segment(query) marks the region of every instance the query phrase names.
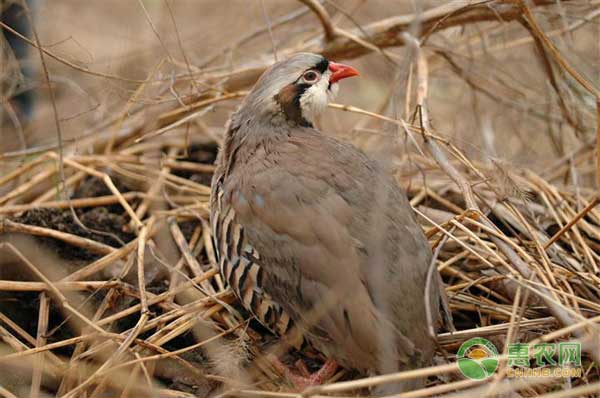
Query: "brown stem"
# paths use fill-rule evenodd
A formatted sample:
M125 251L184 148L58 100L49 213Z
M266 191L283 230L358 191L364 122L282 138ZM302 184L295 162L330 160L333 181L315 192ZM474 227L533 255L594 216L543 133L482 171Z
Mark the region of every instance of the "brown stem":
M335 38L336 34L335 29L333 25L330 17L327 11L322 4L315 0L299 0L314 12L318 18L323 28L326 42L330 42Z

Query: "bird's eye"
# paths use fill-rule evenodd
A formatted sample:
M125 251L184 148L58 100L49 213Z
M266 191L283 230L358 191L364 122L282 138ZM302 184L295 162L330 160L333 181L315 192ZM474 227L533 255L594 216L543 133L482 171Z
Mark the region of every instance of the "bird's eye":
M316 71L310 70L303 74L303 80L307 83L313 83L317 81L319 77L319 75Z

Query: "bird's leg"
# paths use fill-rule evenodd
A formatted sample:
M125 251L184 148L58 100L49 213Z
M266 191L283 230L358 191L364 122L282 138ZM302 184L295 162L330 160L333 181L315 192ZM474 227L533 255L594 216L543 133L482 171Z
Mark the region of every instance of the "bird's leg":
M296 367L300 370L301 375L296 374L291 370L277 358L270 356L270 360L277 371L286 377L286 379L293 383L296 388L301 391L308 387L322 384L334 375L338 369L338 365L335 360L329 359L323 365L317 372L310 373L304 362L300 360L296 362Z
M302 359L298 359L295 363L295 365L298 370L302 376L307 377L307 378L311 376L311 374L306 364Z

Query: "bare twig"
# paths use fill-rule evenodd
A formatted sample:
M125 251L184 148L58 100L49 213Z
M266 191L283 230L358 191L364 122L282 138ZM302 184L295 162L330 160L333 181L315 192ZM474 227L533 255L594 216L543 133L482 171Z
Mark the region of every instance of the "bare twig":
M315 0L299 0L315 13L319 20L323 28L325 40L329 42L336 38L336 31L333 25L330 17L327 11L322 4Z
M596 197L570 221L555 234L551 237L549 241L544 244L544 249L547 249L559 239L566 232L575 224L582 218L591 211L594 207L600 203L600 197Z

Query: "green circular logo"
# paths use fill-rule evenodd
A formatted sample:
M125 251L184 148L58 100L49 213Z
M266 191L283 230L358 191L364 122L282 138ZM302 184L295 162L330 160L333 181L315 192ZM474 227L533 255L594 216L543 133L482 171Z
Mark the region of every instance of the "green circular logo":
M489 377L494 373L498 366L498 352L495 346L488 340L484 338L476 337L468 340L461 345L457 353L458 366L462 374L469 379L482 380Z

